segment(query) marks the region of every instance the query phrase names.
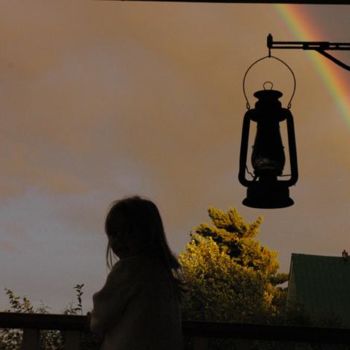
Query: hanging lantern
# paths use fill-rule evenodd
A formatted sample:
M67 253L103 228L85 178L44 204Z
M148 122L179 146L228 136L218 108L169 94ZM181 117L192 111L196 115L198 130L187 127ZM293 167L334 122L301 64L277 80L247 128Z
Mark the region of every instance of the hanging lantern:
M251 109L245 92L245 80L248 72L252 66L266 57L265 57L251 64L244 77L243 86L244 94L247 101L247 111L245 114L243 123L240 156L239 181L243 186L247 187L247 197L243 200L243 204L249 207L258 208L281 208L291 206L294 202L289 195L289 187L295 184L298 178L296 146L293 117L290 109L295 90L295 77L288 65L287 67L292 73L294 81L294 90L290 101L287 108L283 108L279 99L283 94L279 91L272 89L273 85L271 82L265 82L262 90L255 92L254 95L257 99L255 108ZM287 175L283 173L286 159L280 128L281 124L286 125L287 129L290 167L291 174ZM247 164L249 137L250 126L251 122L257 123L255 139L251 154L251 164L254 170L253 173L249 172ZM274 58L286 65L284 62L277 58L269 55L268 58ZM251 175L251 179L247 179L247 173ZM282 178L290 177L286 180Z

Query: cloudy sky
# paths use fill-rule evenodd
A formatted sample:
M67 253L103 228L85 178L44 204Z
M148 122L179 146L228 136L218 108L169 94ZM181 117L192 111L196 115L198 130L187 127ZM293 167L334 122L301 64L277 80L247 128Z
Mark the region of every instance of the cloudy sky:
M243 74L253 61L267 55L266 36L271 32L276 40L322 40L350 42L350 6L316 6L304 5L284 7L273 5L144 3L132 2L2 1L0 5L0 250L0 309L8 308L4 288L10 288L20 295L27 295L34 303L43 302L59 313L74 297L73 285L85 282L83 305L86 312L91 306L91 295L102 286L106 276L105 255L106 239L102 226L110 201L129 195L138 194L154 199L161 210L171 248L177 253L183 250L193 227L208 220L207 207L213 206L225 209L236 207L249 223L261 214L264 218L260 238L263 243L278 252L282 271L288 271L291 252L339 256L344 248L350 250L350 184L350 73L324 61L317 53L281 50L272 52L291 66L297 78L297 90L292 106L296 129L300 180L290 191L296 205L287 209L265 210L247 208L240 204L246 193L237 178L242 119L246 110L242 87ZM282 102L286 105L292 89L291 76L285 68L272 60L266 60L251 72L246 84L250 102L254 104L253 92L261 88L263 80L273 80L275 88L284 92ZM350 53L340 56L350 65Z

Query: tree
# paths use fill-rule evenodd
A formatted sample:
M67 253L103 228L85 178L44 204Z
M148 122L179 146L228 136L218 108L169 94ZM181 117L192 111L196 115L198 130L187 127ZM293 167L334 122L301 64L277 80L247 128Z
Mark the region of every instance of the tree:
M277 253L263 246L256 240L262 221L261 217L251 224L245 222L236 209L231 208L227 212L214 208L209 208L208 212L211 220L211 224L202 224L195 228L191 234L191 239L184 252L179 255L179 259L183 272L183 278L186 285L186 291L183 297L183 318L193 320L244 322L272 322L279 317L285 298L285 291L277 286L288 279L288 275L278 273Z

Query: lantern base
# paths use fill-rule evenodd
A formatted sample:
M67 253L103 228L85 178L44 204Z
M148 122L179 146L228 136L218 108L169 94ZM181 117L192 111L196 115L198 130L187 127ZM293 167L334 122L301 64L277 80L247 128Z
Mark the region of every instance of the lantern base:
M257 181L249 185L247 189L247 198L244 199L242 203L246 206L254 208L269 209L285 208L293 205L294 201L289 197L289 188L282 182L264 183Z

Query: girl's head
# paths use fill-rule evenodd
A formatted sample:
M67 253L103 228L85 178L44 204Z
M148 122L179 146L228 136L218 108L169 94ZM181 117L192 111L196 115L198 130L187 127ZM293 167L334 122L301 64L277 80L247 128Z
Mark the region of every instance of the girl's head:
M108 237L108 244L106 256L108 266L111 267L112 263L112 256L111 251L120 258L136 255L141 252L148 251L160 256L169 268L176 270L179 266L178 262L171 252L168 246L165 235L162 220L157 207L154 203L148 200L136 196L113 202L105 222L105 230Z

